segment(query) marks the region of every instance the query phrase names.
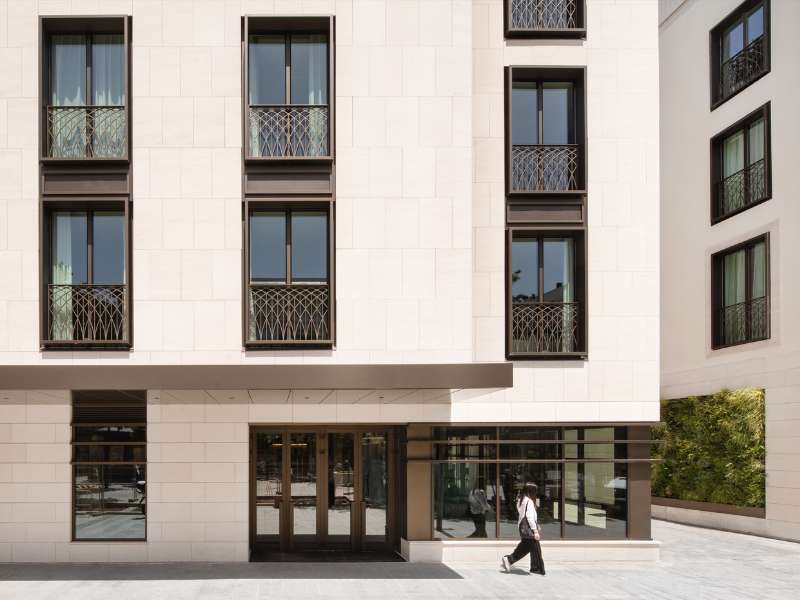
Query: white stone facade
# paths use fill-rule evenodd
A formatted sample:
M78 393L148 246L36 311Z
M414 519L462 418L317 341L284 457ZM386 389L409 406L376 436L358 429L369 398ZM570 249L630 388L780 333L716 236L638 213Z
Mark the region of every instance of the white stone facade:
M800 99L800 76L796 67L800 49L793 26L800 18L800 4L778 0L770 2L771 72L712 111L709 110L709 32L742 2L738 0L702 1L662 2L660 33L661 89L662 307L662 359L661 396L667 399L713 393L723 388L754 387L766 389L766 520L756 526L741 526L754 533L800 540L800 459L797 448L797 427L800 417L800 322L794 309L800 301L800 290L794 276L797 269L797 237L790 228L800 219L800 210L794 198L794 158L800 150L796 134L800 125L795 107ZM764 233L770 233L770 339L717 350L711 350L711 254ZM772 198L713 226L709 222L709 139L768 101L771 105Z
M247 560L247 423L345 422L650 423L659 420L659 277L658 4L656 0L587 0L587 40L551 41L504 41L502 0L202 0L0 1L0 365L170 364L459 363L505 361L505 236L503 67L513 65L587 67L588 211L588 360L515 363L513 388L497 390L416 390L396 403L390 393L355 399L345 390L314 391L313 409L302 392L235 390L228 393L148 390L148 543L70 544L70 397L68 391L0 391L0 561L187 560ZM132 119L134 346L130 352L39 350L38 148L37 17L60 14L132 14ZM242 213L241 16L276 14L336 16L336 346L334 350L246 351L242 348Z

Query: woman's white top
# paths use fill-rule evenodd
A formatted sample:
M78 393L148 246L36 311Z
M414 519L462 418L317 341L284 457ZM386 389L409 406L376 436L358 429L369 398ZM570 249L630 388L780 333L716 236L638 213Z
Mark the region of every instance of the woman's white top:
M524 495L517 503L517 508L519 516L518 519L518 525L522 523L523 518L527 516L529 524L533 530L536 528L537 518L537 514L534 502Z

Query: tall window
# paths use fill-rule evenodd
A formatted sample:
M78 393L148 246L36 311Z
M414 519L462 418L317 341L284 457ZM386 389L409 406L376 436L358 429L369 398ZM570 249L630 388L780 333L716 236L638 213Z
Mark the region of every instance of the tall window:
M521 195L574 194L583 193L585 189L584 165L585 121L583 92L584 70L552 67L508 67L506 72L507 146L507 193Z
M714 179L713 218L719 220L743 210L770 197L771 189L768 145L769 135L769 103L757 110L712 139L712 175Z
M54 34L50 35L48 130L48 156L55 158L124 158L127 153L127 139L125 121L125 57L124 34L108 33L96 34Z
M768 338L770 334L769 301L769 287L768 236L763 236L717 254L713 258L714 294L713 303L714 309L713 334L715 348L735 345Z
M511 325L511 354L572 353L579 350L579 312L576 284L576 240L572 237L545 236L523 231L515 231L512 237L510 255Z
M250 116L249 125L249 156L254 157L324 157L329 155L328 122L328 34L293 34L250 34L248 42L248 80Z
M329 241L329 211L309 207L277 209L265 207L251 210L249 228L250 305L249 341L300 342L325 342L330 338Z
M49 236L48 294L48 342L126 342L128 338L126 272L126 216L123 210L107 207L100 209L53 209L48 214Z
M72 444L73 494L73 539L77 541L86 540L146 540L146 407L145 392L133 391L73 392Z
M769 70L768 19L768 2L761 0L747 0L712 31L712 71L714 82L712 104L718 104L734 95Z

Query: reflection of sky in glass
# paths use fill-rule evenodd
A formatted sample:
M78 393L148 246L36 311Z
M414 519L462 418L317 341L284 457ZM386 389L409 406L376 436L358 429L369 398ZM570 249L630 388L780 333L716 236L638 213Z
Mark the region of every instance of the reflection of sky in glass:
M284 104L286 100L285 95L285 38L281 35L251 35L248 46L249 51L248 60L250 105L266 104Z
M570 89L568 84L545 84L543 91L543 143L556 145L570 143L569 136L569 107Z
M525 82L514 82L512 90L512 145L530 145L538 143L537 118L537 93L536 84Z
M323 212L294 212L292 216L292 279L299 281L322 281L327 280L327 215Z
M763 14L763 7L762 7L750 14L747 20L748 32L748 38L747 43L749 44L764 33Z
M543 257L544 269L544 302L559 302L571 300L570 294L572 279L572 270L571 259L572 253L569 248L572 241L567 239L549 239L544 241L544 253Z
M112 212L96 212L93 216L93 282L97 284L124 284L124 217L122 212Z
M256 211L251 215L250 224L250 275L252 281L286 281L286 257L285 214L281 212Z
M512 240L512 297L516 298L522 296L538 299L538 240L534 238Z
M744 39L743 41L744 31L743 24L741 22L723 35L723 60L726 60L741 51L744 45Z

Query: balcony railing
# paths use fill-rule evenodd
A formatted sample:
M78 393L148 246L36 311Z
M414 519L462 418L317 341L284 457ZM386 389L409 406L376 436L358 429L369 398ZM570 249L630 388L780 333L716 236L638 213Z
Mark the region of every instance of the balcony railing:
M766 68L766 38L762 35L756 39L735 55L723 63L720 68L719 95L718 100L724 100L736 93L763 73Z
M579 145L513 145L511 151L511 192L548 192L580 190L581 186L579 174Z
M330 293L328 284L251 284L249 294L249 324L248 341L281 344L306 343L329 343L331 339L330 330Z
M89 285L49 284L48 289L48 341L57 344L128 344L128 312L127 285Z
M127 132L125 106L71 106L65 107L47 106L47 156L53 158L75 159L98 158L125 158L127 154Z
M559 303L538 302L531 300L513 299L512 304L512 354L553 354L578 352L579 304L575 302Z
M717 183L717 217L722 217L742 209L767 197L766 166L765 160L761 159Z
M769 299L766 295L748 301L727 306L717 309L717 319L716 346L718 347L734 345L769 338L770 333L769 320Z
M582 26L579 22L578 2L583 0L510 0L510 30L557 30L578 29Z
M307 157L329 157L329 132L328 105L250 105L249 110L249 157L288 158Z

